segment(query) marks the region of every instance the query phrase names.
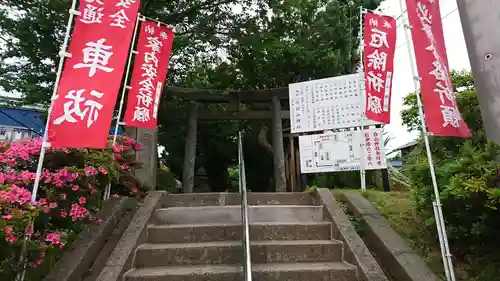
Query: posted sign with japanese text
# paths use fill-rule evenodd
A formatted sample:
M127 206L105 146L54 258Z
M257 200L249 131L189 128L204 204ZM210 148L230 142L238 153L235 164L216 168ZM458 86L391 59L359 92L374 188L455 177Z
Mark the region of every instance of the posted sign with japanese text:
M128 126L156 129L157 123L159 102L167 74L174 35L171 28L164 26L159 26L155 23L148 21L144 21L141 25L139 36L136 56L131 81L131 89L129 90L127 106L124 117L124 123Z
M445 46L439 3L439 1L431 0L406 0L409 22L411 26L412 36L418 72L421 79L421 89L422 101L424 108L428 131L433 135L443 136L470 137L471 134L467 125L462 118L457 105L449 71L449 66Z
M48 140L52 147L97 148L102 148L106 147L115 104L120 86L134 27L138 14L139 0L81 0L75 25L68 51L70 55L66 60L56 96L53 102L48 129Z
M365 119L365 94L363 78L365 73L358 73L326 78L306 81L289 84L289 98L290 114L291 132L296 133L318 131L351 127L377 125L380 122Z
M364 130L337 132L328 131L323 134L316 134L299 136L300 166L301 173L313 173L361 170L362 165L365 170L383 169L387 168L385 153L383 145L382 128L371 128ZM360 151L364 147L364 154Z
M364 19L364 61L366 97L366 115L368 119L384 123L390 123L390 110L392 81L394 65L394 60L396 41L396 20L392 17L366 12Z
M367 170L385 168L387 167L386 159L384 150L383 135L383 130L380 128L370 128L372 129L363 130L363 139L365 152L364 156L366 156L362 159L364 167Z

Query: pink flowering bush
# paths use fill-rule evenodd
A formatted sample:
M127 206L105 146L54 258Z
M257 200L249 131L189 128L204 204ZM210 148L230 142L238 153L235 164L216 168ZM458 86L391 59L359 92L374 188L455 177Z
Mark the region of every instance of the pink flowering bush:
M115 163L118 167L119 172L118 175L117 185L113 188L114 196L126 196L135 195L140 196L144 195L145 188L138 188L142 186L136 179L133 172L142 165L135 160L135 152L142 150L142 145L133 139L126 137L117 138L116 144L112 148Z
M99 220L94 216L102 203L103 192L108 184L112 185L111 192L113 197L122 196L139 196L142 189L133 176L134 170L139 166L135 161L135 152L142 147L132 139L127 137L119 137L115 146L105 149L47 149L39 186L35 202L31 200L42 139L31 139L8 143L0 143L0 280L14 280L13 275L21 269L22 264L27 263L28 267L36 267L42 264L47 253L61 250L86 224ZM27 255L20 257L21 249L27 246Z

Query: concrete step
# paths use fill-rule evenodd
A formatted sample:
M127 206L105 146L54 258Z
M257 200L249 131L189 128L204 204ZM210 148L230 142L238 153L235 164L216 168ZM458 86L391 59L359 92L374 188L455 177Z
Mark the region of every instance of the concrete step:
M173 266L188 265L199 265L203 264L207 265L226 264L241 264L243 260L241 241L229 241L227 242L209 242L180 244L145 244L138 247L135 258L135 267L142 267ZM293 240L291 241L252 241L250 246L251 250L251 259L253 263L275 263L298 262L334 262L341 261L342 255L342 243L334 240Z
M158 224L189 224L212 223L241 223L241 206L205 206L203 207L175 207L156 210L155 217ZM323 222L323 206L283 205L260 205L258 206L249 206L249 222Z
M236 193L191 193L189 194L170 194L164 198L163 205L166 207L188 207L211 206L240 205L241 201L240 195ZM314 205L314 197L306 193L248 193L248 201L249 205Z
M242 229L241 224L237 223L231 224L187 224L165 225L153 225L148 227L148 241L151 243L180 243L203 242L226 241L232 241L241 240ZM331 238L330 232L331 224L327 222L282 223L271 222L253 223L250 226L250 240L326 240Z
M252 274L253 280L262 281L357 281L355 267L345 263L293 263L271 264L254 264L252 268ZM125 275L125 281L228 281L243 280L242 265L203 265L201 266L162 267L134 269Z

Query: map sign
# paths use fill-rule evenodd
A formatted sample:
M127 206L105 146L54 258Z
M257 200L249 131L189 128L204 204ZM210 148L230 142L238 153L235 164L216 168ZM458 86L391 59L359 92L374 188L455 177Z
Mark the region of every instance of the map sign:
M299 136L299 141L301 173L312 173L360 170L363 163L365 170L383 169L387 168L385 153L383 149L382 129L378 128L370 128L362 131L328 132L321 134Z

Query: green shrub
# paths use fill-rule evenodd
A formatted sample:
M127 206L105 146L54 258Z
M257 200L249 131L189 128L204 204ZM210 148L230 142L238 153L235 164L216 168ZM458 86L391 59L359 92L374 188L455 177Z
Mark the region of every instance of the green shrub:
M491 250L500 246L500 213L498 209L500 205L500 191L499 187L500 179L498 173L500 166L495 159L500 151L498 146L492 143L485 145L475 145L470 141L466 141L461 146L458 154L454 157L440 161L436 168L436 172L440 191L443 214L445 218L450 246L454 254L460 259L472 254L489 254ZM434 196L429 167L426 157L419 155L414 158L409 169L409 173L414 184L412 189L416 207L426 220L430 230L435 233L435 224L433 213L432 203Z
M496 251L500 244L500 211L499 167L497 161L500 151L498 146L487 141L484 131L484 127L479 106L470 72L452 72L452 78L455 89L465 91L457 93L456 100L463 118L472 132L472 138L465 140L460 138L442 137L431 137L430 142L445 222L451 250L455 257L462 263L467 264L476 271L489 271L482 268L491 261L498 260L500 256ZM412 195L416 209L425 221L428 228L434 235L434 243L438 244L432 204L434 195L429 166L423 141L420 137L420 142L405 161L405 174L412 180ZM418 120L416 98L415 94L410 94L405 100L405 105L409 107L402 112L403 123L410 128L418 128ZM490 261L485 264L483 260Z
M174 193L177 192L177 187L178 183L175 176L170 170L167 166L161 165L158 169L157 173L156 184L156 189L159 190L164 190L168 192Z
M323 188L329 188L331 189L335 188L348 189L361 189L361 180L360 171L345 171L343 172L319 173L314 175L313 181L313 185ZM365 178L366 178L366 184L367 188L376 189L382 189L381 181L377 175L376 171L372 170L367 170Z
M239 167L237 166L233 166L228 168L228 174L230 185L229 189L228 187L228 192L239 192Z

